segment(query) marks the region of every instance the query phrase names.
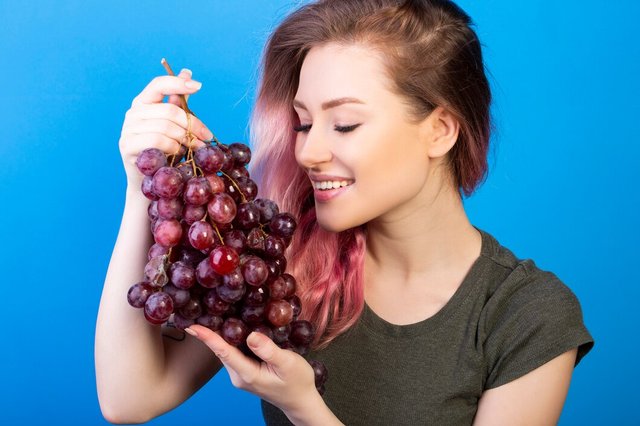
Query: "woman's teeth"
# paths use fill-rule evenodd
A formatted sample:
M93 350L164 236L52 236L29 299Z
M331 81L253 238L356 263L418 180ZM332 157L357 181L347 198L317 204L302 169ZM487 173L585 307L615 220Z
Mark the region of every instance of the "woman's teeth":
M342 181L329 181L313 182L313 185L314 189L319 190L325 190L336 189L338 188L347 186L353 183L352 181L348 181L344 180Z

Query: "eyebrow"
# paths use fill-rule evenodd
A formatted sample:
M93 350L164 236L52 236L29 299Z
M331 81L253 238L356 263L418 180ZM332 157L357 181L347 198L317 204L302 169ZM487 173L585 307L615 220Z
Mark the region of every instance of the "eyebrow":
M322 110L325 110L336 107L343 104L347 103L351 103L364 104L364 102L356 98L348 97L344 97L342 98L335 99L328 101L324 102L321 106ZM297 100L294 100L293 103L294 106L307 110L303 103Z

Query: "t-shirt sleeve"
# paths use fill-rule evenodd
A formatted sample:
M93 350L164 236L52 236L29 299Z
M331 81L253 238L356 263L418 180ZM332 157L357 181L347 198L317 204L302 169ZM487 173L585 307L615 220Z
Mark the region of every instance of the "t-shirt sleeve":
M594 344L593 339L583 322L582 311L578 300L574 293L552 273L538 270L532 262L527 264L521 264L496 291L487 304L485 320L486 339L484 345L484 352L487 374L484 389L490 389L505 384L524 375L565 352L577 347L578 351L575 366L590 351Z

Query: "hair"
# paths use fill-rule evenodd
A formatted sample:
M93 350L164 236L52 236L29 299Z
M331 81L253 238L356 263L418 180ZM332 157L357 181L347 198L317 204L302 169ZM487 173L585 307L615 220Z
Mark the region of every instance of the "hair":
M481 46L469 16L453 2L445 0L322 0L301 7L285 18L267 40L261 63L261 78L250 122L250 137L254 152L252 174L259 183L261 196L275 201L283 211L288 211L298 219L298 228L287 250L289 270L297 279L297 291L302 303L301 318L311 321L317 329L313 348L321 348L356 323L364 307L363 267L366 244L366 225L336 233L325 231L317 224L312 187L305 172L297 165L294 153L297 119L292 103L298 87L300 70L305 57L312 47L328 43L365 45L379 52L396 93L408 101L410 118L420 122L438 105L448 110L460 124L458 139L447 155L446 164L458 192L469 196L486 178L488 149L491 130L490 110L491 94L482 59Z

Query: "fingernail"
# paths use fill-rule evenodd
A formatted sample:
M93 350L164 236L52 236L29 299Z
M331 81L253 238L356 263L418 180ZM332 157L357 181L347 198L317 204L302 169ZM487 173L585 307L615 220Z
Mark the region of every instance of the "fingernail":
M189 88L190 89L199 89L202 85L202 83L194 80L189 80L184 83L185 87Z
M195 337L199 336L198 335L197 332L189 328L185 328L185 332L186 332L191 335Z
M190 69L184 68L180 71L180 74L186 73L187 74L190 76L192 76L192 71Z
M202 136L203 136L205 140L210 140L213 138L213 134L209 129L203 128L202 132Z

